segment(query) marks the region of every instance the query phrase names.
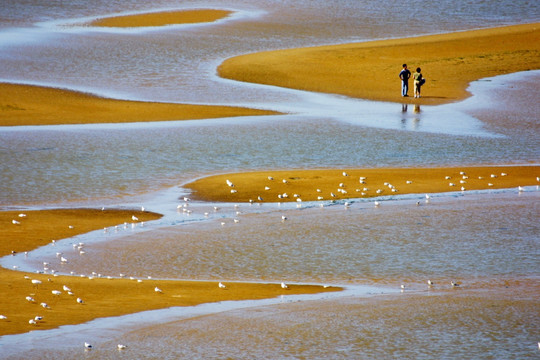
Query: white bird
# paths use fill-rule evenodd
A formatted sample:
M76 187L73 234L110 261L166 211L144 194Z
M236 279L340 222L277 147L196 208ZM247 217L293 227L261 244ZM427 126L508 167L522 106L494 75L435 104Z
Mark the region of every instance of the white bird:
M50 309L50 308L47 303L42 302L40 305L41 306L46 309Z
M40 282L42 281L36 279L32 279L31 282L33 285L36 285L36 287L43 282Z
M40 321L44 318L41 316L35 316L34 320L36 321Z
M78 298L76 299L77 303L82 304L83 304L84 301L80 298Z
M524 187L520 186L518 186L518 190L519 192L523 192L524 191Z
M118 344L117 346L118 350L123 350L127 348L127 346L122 344Z
M19 225L20 223L20 222L16 220L12 220L12 223L15 225Z
M434 285L435 283L428 279L427 281L428 285L429 287L430 285L430 287Z
M288 218L286 216L282 215L281 217L282 221L286 221Z
M219 282L218 287L224 289L227 287L221 282Z
M33 297L29 296L28 297L27 295L26 300L33 303L34 301L35 303L35 299Z
M405 286L406 285L402 284L401 284L400 288L401 286L401 291L404 291L405 290Z
M342 174L343 176L347 176L349 175L345 172L343 172Z
M154 291L158 293L162 293L163 291L159 288L156 286L154 289Z
M286 184L289 182L285 179L284 179L281 181L285 184Z
M57 290L52 290L51 292L52 294L57 296L61 295L61 291Z
M451 286L454 287L458 287L461 286L457 283L453 281L451 281Z
M231 181L227 179L226 182L229 187L234 187L234 185Z
M0 315L0 320L6 320L7 318L8 317L4 315Z
M37 324L35 320L33 319L31 319L27 322L32 325L33 325Z
M134 221L138 221L139 219L134 215L132 215L132 220Z
M271 187L265 186L265 190L267 190L267 191L271 189L269 188Z
M289 288L288 285L283 282L281 284L281 288L284 289L288 289Z
M93 347L90 343L86 342L85 341L84 346L87 350L88 349L92 349L92 347Z
M375 200L374 205L376 207L380 206L380 204L377 200L376 202Z
M271 176L268 176L268 180L273 180L275 179Z
M62 263L67 263L68 261L65 257L61 257L61 259L60 259Z

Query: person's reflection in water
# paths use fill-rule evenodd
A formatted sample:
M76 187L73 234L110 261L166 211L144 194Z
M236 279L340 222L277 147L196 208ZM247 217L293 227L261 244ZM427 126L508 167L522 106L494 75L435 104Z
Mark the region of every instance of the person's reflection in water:
M414 116L413 125L414 130L416 130L419 128L420 122L420 116L418 115L416 116ZM420 106L419 104L415 104L414 106L413 113L416 114L420 114L421 112Z
M408 104L402 104L402 115L401 122L402 128L405 128L406 126L407 120L407 116L406 114L408 110Z

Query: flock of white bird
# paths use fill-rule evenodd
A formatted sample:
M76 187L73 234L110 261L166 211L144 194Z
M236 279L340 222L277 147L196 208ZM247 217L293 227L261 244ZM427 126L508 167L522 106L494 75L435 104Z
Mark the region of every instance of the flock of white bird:
M64 295L75 296L69 286L63 285L61 290L52 290L51 292L54 297L59 297ZM178 205L178 209L187 214L191 214L191 210L188 207L189 198L184 197L184 204ZM27 321L31 326L37 326L45 318L39 314ZM460 172L460 177L461 191L466 191L465 185L469 178L464 172ZM34 289L38 290L43 281L25 276L26 279L30 281ZM42 273L49 273L54 276L58 276L57 272L50 268L50 263L44 262L44 267ZM85 253L84 248L84 243L80 243L73 244L73 248L81 255ZM347 194L346 185L343 183L339 183L336 191L344 195ZM19 220L13 219L12 225L21 225L21 221L28 215L22 213L18 215ZM366 187L356 188L356 192L364 197L370 189ZM37 291L26 297L26 301L34 304L38 303L35 299ZM60 261L60 264L67 264L68 260L60 251L56 254ZM396 187L385 181L384 186L394 193L399 191ZM236 193L235 184L227 179L226 182L227 186L231 188L231 193ZM50 310L51 308L46 302L40 302L39 304L43 309ZM367 177L359 177L359 183L365 185L367 182ZM285 199L290 196L286 193L278 194L278 199ZM92 344L85 342L83 347L88 350L94 348ZM303 202L299 194L292 194L298 203ZM460 287L459 283L451 281L449 285L453 288ZM227 289L227 286L220 281L217 286L221 289ZM102 277L102 274L93 273L87 278ZM428 287L431 288L436 285L433 281L427 280ZM128 346L121 344L117 345L118 350L124 350ZM383 194L385 188L380 188L375 191L378 195ZM282 289L287 289L290 287L283 281L280 285ZM153 290L157 293L162 294L163 290L156 286ZM79 304L84 304L84 301L78 296L75 301ZM0 314L0 320L7 320L7 316ZM426 202L429 202L431 198L427 193L425 197ZM373 201L376 207L380 206L381 201ZM281 218L282 223L288 219L284 214ZM500 175L491 174L489 178L494 179ZM330 196L333 199L338 196L331 191ZM140 221L134 214L131 221ZM406 286L402 283L401 288L402 292L406 290ZM282 183L287 184L290 182L286 179L282 179ZM270 186L265 186L263 190L267 191L271 189ZM268 181L274 181L273 176L268 176ZM520 186L517 191L524 192L524 188ZM449 182L449 186L456 186L455 182ZM346 171L341 174L345 177L349 176ZM262 196L258 196L258 201L263 202ZM446 176L445 180L451 180L452 176ZM412 184L412 180L407 180L405 184ZM319 196L317 200L324 200L324 196ZM240 219L234 218L233 222L238 223ZM507 176L507 173L502 172L500 176ZM350 203L346 202L344 207L349 207ZM489 182L488 187L493 186L493 183ZM218 211L219 207L214 207L214 211ZM535 179L540 183L540 176ZM126 274L119 274L122 279ZM124 228L129 227L126 221ZM323 192L319 189L315 190L319 193ZM225 221L221 221L221 225L225 225ZM118 226L113 228L118 232ZM137 279L138 282L142 282L142 279ZM104 232L109 232L106 227ZM240 215L239 210L235 214ZM56 242L52 240L52 246ZM72 271L70 275L76 275ZM80 277L86 277L82 273ZM111 279L114 277L108 276L107 278ZM254 203L251 199L249 203ZM478 179L482 180L481 175ZM203 215L208 216L207 212ZM131 277L129 278L135 280L135 278Z

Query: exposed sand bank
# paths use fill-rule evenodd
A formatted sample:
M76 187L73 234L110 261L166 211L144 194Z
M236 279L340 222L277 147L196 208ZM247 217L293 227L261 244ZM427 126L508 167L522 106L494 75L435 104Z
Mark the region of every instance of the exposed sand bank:
M484 78L522 71L540 69L540 23L528 24L419 37L337 45L263 52L238 56L224 61L218 68L219 75L229 79L311 91L339 94L354 97L380 101L403 102L405 98L401 97L401 82L397 76L406 62L413 73L418 66L427 80L422 90L422 99L413 99L412 78L409 82L409 102L424 104L440 104L461 100L471 95L466 90L470 82Z
M183 186L193 191L191 197L200 200L226 202L276 202L307 201L323 201L354 198L365 198L390 195L435 193L461 191L462 187L466 190L514 188L518 191L518 186L539 185L540 166L491 166L489 167L420 168L401 168L326 170L298 170L266 171L246 173L224 174L203 178ZM228 185L227 181L231 182L233 186Z
M202 23L213 22L226 17L232 13L231 11L210 9L194 9L190 10L170 11L119 16L101 18L87 24L91 26L112 27L139 27L162 26L180 24Z
M119 100L104 98L88 94L66 90L35 86L0 83L0 126L39 125L71 124L141 122L187 120L241 116L268 115L277 114L276 112L236 107L144 102Z
M286 291L276 284L226 283L227 289L219 289L217 282L162 281L145 279L141 282L127 279L113 279L72 276L56 276L45 274L26 273L0 268L0 285L4 294L0 299L0 315L4 315L8 319L0 319L0 335L21 333L39 329L48 329L68 324L82 323L97 318L123 315L147 310L179 306L187 306L229 300L244 300L270 298L285 294L307 294L341 290L337 288L324 288L320 286L301 286L291 285ZM71 210L13 211L0 212L0 256L8 255L13 251L17 252L14 256L24 257L24 252L48 244L52 241L118 224L136 222L131 219L133 214L141 221L149 221L162 216L154 213L126 210L113 210L69 209ZM60 258L57 264L47 265L51 269L61 271ZM29 324L29 320L37 316L44 318L36 324ZM63 290L64 284L72 290L73 296ZM51 309L46 309L41 306L42 301L47 303ZM40 280L42 284L34 285L31 279ZM32 297L36 302L29 302L24 298L28 296ZM53 290L61 291L61 295L52 295ZM154 290L156 285L161 289L161 294ZM77 297L83 299L83 304L76 302ZM20 221L20 224L12 224L12 220ZM19 217L19 213L24 213L27 217Z

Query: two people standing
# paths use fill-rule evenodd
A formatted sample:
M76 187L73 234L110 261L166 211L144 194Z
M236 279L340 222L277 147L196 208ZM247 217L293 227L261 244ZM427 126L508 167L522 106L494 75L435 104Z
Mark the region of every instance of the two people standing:
M420 98L421 86L426 82L421 72L421 68L417 68L415 73L411 75L411 71L407 69L407 64L403 64L403 70L399 73L399 77L402 82L402 96L407 98L408 94L408 79L412 76L414 80L414 98Z

